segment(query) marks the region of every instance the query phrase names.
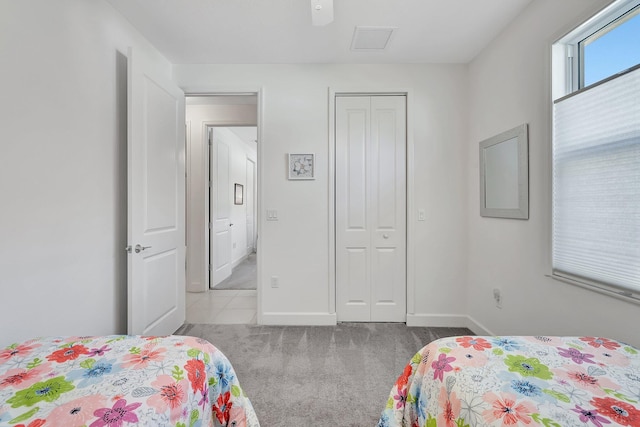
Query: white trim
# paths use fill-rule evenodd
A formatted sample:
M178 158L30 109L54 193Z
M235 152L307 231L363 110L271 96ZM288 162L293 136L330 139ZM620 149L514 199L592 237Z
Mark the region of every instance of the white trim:
M413 96L410 90L406 90L406 135L407 139L406 144L406 213L407 217L406 230L407 234L406 239L406 314L415 313L415 285L416 281L415 266L415 257L416 253L415 248L416 235L415 186L415 148L413 126Z
M328 116L329 132L329 168L328 172L329 238L329 310L331 314L336 314L336 282L335 213L335 100L337 96L406 96L406 222L406 313L412 313L415 309L415 247L414 178L415 172L414 153L415 149L413 129L413 88L407 88L349 88L336 88L328 87L329 101Z
M576 44L594 33L594 27L604 27L622 15L640 5L640 0L617 0L600 9L596 14L591 13L590 18L582 20L580 24L563 36L558 42L568 44Z
M328 115L329 113L328 122L329 145L328 154L328 200L329 216L328 214L329 246L328 280L329 286L329 313L336 315L336 257L335 224L336 219L335 204L335 100L336 94L334 90L328 88L329 103Z
M468 321L468 316L459 314L407 314L407 326L414 327L467 327Z
M545 276L552 279L565 283L587 289L592 291L628 302L635 304L640 304L640 299L637 291L619 289L610 285L593 282L585 279L581 281L578 278L574 279L569 276L563 276L562 273L555 273L552 269L552 273Z
M298 326L335 326L337 323L337 318L335 314L329 313L298 313L269 312L267 313L262 313L260 325L275 325Z
M407 327L465 327L471 330L474 334L479 335L491 336L495 335L469 315L453 314L407 314Z
M467 316L468 320L466 327L473 331L476 335L494 336L496 334L492 332L482 324L480 323L475 319L471 316Z
M577 91L582 88L580 77L580 69L584 66L580 57L580 52L579 43L595 34L623 15L629 12L640 5L640 0L615 0L606 6L590 13L578 21L579 23L570 30L565 32L562 36L556 38L552 44L552 48L572 50L572 58L566 58L567 63L560 65L554 64L558 72L562 67L562 78L567 80L563 93L553 95L556 99L566 95ZM570 63L570 67L566 66Z
M263 111L264 101L264 91L261 87L256 91L257 97L257 138L256 169L255 176L257 181L256 190L256 228L255 235L257 236L256 251L258 254L263 253L262 239L259 238L260 231L263 227L262 221L267 219L262 214L263 186L262 184L264 179L262 175L262 160L264 157L264 153L262 139L262 128L264 121ZM256 272L257 276L257 324L263 324L262 297L262 258L259 254L256 258L257 262Z

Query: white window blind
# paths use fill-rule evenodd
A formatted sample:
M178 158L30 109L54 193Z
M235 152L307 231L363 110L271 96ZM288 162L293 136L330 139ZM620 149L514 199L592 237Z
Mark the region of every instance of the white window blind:
M628 296L640 299L640 69L636 69L556 101L554 109L553 167L553 247L552 252L553 274L585 284L616 290Z

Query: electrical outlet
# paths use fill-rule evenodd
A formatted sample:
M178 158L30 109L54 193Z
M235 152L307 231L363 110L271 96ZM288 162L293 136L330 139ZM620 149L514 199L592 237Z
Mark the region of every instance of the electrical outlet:
M279 280L277 276L272 276L271 279L271 287L274 288L278 288L279 286Z
M500 289L496 288L494 288L493 291L493 295L495 302L496 307L501 309L502 307L502 302L501 293Z

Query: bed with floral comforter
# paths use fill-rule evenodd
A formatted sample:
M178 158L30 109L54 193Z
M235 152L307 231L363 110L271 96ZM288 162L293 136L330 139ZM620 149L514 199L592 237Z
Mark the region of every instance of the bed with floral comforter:
M12 345L0 351L0 425L20 427L72 427L77 426L100 427L154 426L198 427L215 426L259 426L255 413L249 400L245 395L227 358L209 342L198 338L178 336L152 337L114 335L98 337L68 337L40 338Z
M640 426L640 350L615 340L598 337L493 337L463 336L440 339L430 343L414 356L394 385L378 426L438 427L517 426L580 427Z

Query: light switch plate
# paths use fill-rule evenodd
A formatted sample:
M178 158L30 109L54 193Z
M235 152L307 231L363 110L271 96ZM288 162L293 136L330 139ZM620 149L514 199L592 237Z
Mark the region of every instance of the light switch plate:
M267 210L267 221L278 221L278 215L277 210Z

